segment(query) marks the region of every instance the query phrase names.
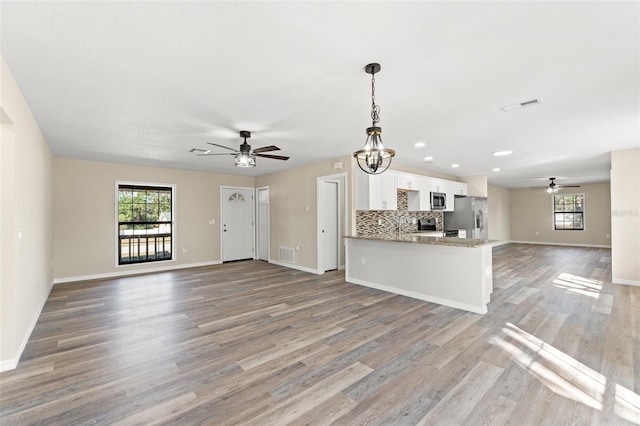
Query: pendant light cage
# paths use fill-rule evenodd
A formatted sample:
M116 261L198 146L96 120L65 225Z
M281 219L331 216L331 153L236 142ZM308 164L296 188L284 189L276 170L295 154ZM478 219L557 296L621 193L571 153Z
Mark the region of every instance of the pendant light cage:
M386 148L382 141L381 132L381 127L378 126L380 110L379 106L375 102L375 73L379 72L381 68L379 63L372 63L365 66L365 71L372 76L371 81L371 91L372 95L371 110L372 126L366 129L367 138L363 147L352 155L357 161L359 168L366 173L371 174L380 174L388 169L395 154L395 150Z

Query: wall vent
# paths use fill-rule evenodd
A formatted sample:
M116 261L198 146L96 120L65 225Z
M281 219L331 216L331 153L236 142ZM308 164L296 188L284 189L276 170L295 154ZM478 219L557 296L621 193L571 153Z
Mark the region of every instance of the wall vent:
M531 99L533 100L529 100L514 104L500 107L501 111L507 112L511 111L525 107L536 105L542 102L541 101L540 99Z
M294 252L295 254L294 248L284 247L279 247L279 260L282 262L290 263L294 263Z

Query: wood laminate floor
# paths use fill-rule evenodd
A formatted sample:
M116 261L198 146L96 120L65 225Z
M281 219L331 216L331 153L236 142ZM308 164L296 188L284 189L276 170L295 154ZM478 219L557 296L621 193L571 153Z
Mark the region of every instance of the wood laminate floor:
M138 424L375 425L481 425L640 424L640 287L611 285L610 250L604 249L511 244L494 248L494 288L488 314L478 315L346 283L342 271L318 276L257 261L250 261L125 278L55 285L16 370L0 374L0 423L4 425Z

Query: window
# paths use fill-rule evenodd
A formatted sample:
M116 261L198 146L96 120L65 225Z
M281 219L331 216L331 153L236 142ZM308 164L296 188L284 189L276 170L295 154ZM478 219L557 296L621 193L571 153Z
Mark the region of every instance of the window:
M584 230L584 194L574 194L570 195L553 195L554 217L554 230Z
M118 184L118 264L122 265L147 262L172 260L173 220L173 187L168 187L122 184Z

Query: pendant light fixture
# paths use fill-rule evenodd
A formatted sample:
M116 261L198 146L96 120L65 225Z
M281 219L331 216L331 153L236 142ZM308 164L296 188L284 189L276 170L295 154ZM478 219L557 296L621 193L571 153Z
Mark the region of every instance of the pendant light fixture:
M375 103L375 73L379 72L381 68L380 64L376 63L370 63L365 68L366 73L371 74L372 101L371 110L372 126L366 129L367 139L362 149L354 153L353 156L356 160L360 169L369 174L380 174L387 170L395 153L394 149L389 149L384 146L381 136L381 127L377 126L379 119L380 108Z

